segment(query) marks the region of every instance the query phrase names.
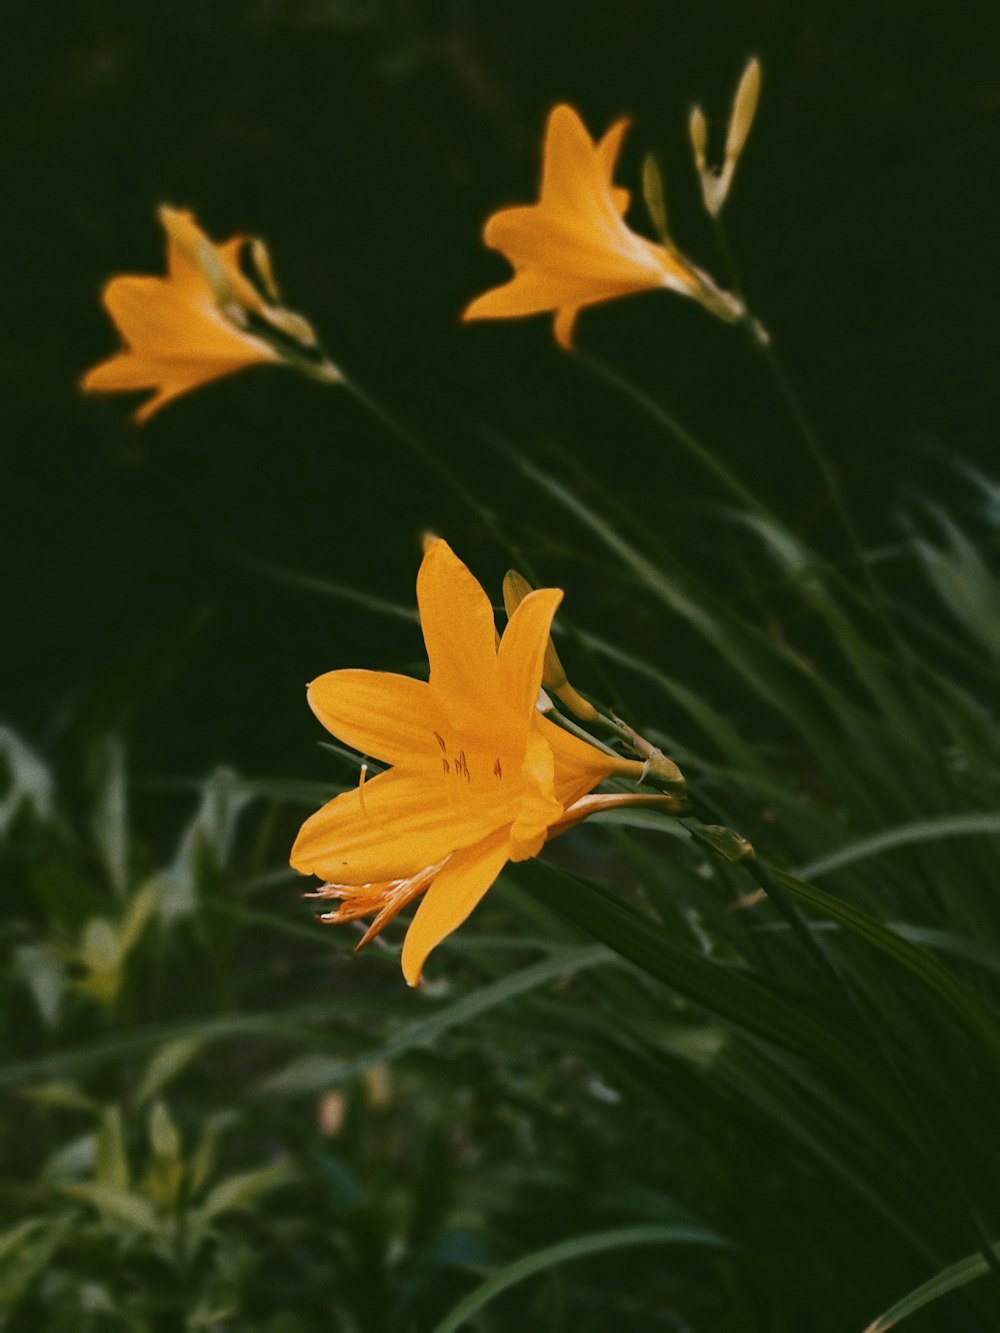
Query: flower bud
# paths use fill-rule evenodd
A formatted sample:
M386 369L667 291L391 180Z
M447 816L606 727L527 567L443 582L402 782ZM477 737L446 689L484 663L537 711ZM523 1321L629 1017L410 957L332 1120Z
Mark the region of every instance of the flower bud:
M736 93L730 118L725 151L726 160L735 162L743 150L754 118L760 90L761 70L759 61L753 57L748 63L741 77Z
M668 226L668 217L663 176L660 166L653 154L649 152L642 161L642 188L647 210L656 230L664 244L670 245Z

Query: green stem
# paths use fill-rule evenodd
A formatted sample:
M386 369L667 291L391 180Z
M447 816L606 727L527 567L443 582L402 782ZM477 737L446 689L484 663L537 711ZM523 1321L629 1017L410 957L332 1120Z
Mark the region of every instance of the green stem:
M784 526L776 515L707 447L659 403L601 359L590 353L576 351L577 360L598 377L632 400L647 414L667 429L689 454L746 507L779 527Z
M345 378L343 385L362 407L393 435L422 463L438 476L461 502L474 514L503 546L517 556L516 551L504 533L496 515L476 497L433 450L407 427L376 398L364 389L352 378Z

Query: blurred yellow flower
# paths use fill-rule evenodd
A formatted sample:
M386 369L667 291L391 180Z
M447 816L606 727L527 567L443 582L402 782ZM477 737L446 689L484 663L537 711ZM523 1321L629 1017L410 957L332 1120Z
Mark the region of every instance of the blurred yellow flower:
M305 319L281 307L264 244L238 236L218 245L210 241L188 211L162 206L157 213L167 235L167 273L165 277L124 275L111 279L103 290L103 303L128 347L86 372L80 386L87 392L156 391L135 413L134 420L141 423L170 400L201 385L254 364L286 363L331 383L342 378L336 368L321 358L314 333ZM240 258L246 248L256 266L257 285L240 269Z
M516 271L511 281L478 297L464 310L463 319L503 318L555 311L555 338L565 348L571 345L574 323L581 307L646 290L667 289L694 298L713 313L730 322L740 319L744 310L737 298L717 288L710 278L686 259L671 243L657 244L633 232L623 220L630 200L629 192L613 183L614 168L628 121L618 120L599 141L592 140L576 111L567 105L557 105L550 113L545 136L543 169L538 204L504 209L490 216L484 230L485 244L504 253Z
M498 644L491 603L479 583L443 540L430 540L418 575L417 596L430 669L429 682L382 672L340 669L321 676L308 687L308 702L323 725L345 744L392 766L385 772L334 799L305 822L290 855L294 869L326 879L316 896L341 900L339 908L323 919L337 922L375 916L363 944L415 898L424 895L405 938L401 963L407 983L416 985L429 952L465 920L507 863L535 857L547 839L595 811L626 802L669 802L670 797L617 795L585 799L593 787L614 772L639 777L643 765L596 748L543 717L537 708L551 622L563 593L552 588L531 592L516 607Z

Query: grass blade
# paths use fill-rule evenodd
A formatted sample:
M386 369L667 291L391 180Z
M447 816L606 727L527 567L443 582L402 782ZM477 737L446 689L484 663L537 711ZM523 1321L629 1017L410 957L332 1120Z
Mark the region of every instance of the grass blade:
M867 1327L863 1333L884 1333L946 1294L956 1290L987 1274L989 1266L981 1254L975 1253L944 1269L926 1282L911 1291ZM1000 1257L1000 1244L993 1248Z
M673 1245L682 1244L732 1248L732 1242L712 1230L697 1223L679 1223L667 1225L629 1227L572 1238L526 1256L503 1268L465 1297L434 1329L434 1333L456 1333L468 1319L501 1293L517 1283L557 1265L617 1249L649 1245Z

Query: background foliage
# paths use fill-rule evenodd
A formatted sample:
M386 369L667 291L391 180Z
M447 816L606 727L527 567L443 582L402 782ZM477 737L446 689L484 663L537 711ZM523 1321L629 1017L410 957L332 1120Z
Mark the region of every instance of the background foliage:
M9 483L0 494L7 618L2 753L4 1113L0 1130L0 1305L7 1330L441 1329L485 1281L504 1289L468 1317L476 1328L859 1330L902 1295L957 1262L962 1280L985 1268L984 1237L997 1240L997 838L998 496L991 474L997 347L984 276L996 271L996 227L983 199L1000 132L989 14L973 5L946 20L934 6L810 4L443 5L236 1L207 7L78 2L59 15L24 6L5 51L15 226L3 357ZM510 560L491 514L529 565L568 591L564 656L576 682L639 722L685 766L701 817L746 833L775 874L771 903L732 909L758 886L674 823L583 828L552 849L553 865L514 872L436 960L425 992L406 992L391 943L349 962L348 938L317 929L284 860L297 822L354 772L318 743L302 683L340 664L420 671L421 647L409 610L420 528L441 530L494 593ZM683 122L695 97L721 121L739 68L752 50L764 61L764 101L726 216L748 291L830 454L870 557L860 564L766 366L742 338L679 301L632 300L584 314L579 341L598 361L561 355L544 322L459 327L456 312L505 269L477 240L491 208L532 197L544 111L563 97L597 130L621 112L635 119L623 172L634 179L644 150L662 154L675 231L696 259L720 268L686 156ZM160 268L159 201L191 206L214 237L249 229L268 238L289 303L313 318L334 358L415 431L482 502L470 510L352 398L274 372L250 372L191 395L136 432L120 399L80 401L74 381L115 342L95 297L109 273ZM993 1274L913 1316L913 1329L980 1330L1000 1325ZM682 418L770 509L735 507L634 390ZM623 393L598 372L604 364L635 385Z

